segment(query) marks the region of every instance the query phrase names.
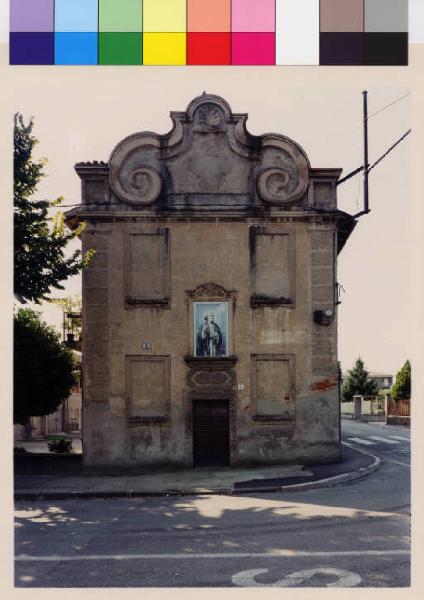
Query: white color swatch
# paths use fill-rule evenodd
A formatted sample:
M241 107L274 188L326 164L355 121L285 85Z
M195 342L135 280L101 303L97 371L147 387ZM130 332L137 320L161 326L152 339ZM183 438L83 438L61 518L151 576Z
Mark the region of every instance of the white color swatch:
M277 0L276 5L276 65L319 65L320 11L320 0Z
M409 42L411 43L424 42L424 0L410 0L409 9Z
M7 42L9 33L9 0L0 0L0 43Z

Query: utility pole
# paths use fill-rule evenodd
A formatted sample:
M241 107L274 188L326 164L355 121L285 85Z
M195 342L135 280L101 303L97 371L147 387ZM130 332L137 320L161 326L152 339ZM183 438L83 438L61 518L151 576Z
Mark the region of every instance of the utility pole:
M364 205L362 211L354 215L353 218L357 218L370 212L369 203L369 173L380 163L405 139L411 134L411 129L408 130L374 162L370 166L369 162L368 149L368 122L370 118L407 96L404 96L385 106L374 114L368 115L368 91L362 91L363 99L363 121L364 143L364 152L363 165L362 165L338 181L336 185L340 185L362 172L363 172Z
M363 114L364 136L364 168L363 172L364 194L364 214L368 213L370 212L369 205L369 170L368 147L368 92L363 90Z

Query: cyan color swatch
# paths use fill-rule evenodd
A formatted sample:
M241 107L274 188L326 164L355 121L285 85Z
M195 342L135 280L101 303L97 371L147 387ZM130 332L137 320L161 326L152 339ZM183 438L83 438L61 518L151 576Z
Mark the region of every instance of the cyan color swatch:
M55 32L97 32L98 28L98 0L56 0L55 5Z

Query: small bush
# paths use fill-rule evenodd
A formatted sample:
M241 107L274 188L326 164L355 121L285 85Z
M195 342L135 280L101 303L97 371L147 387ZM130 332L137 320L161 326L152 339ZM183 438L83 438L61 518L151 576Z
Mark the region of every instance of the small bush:
M57 438L59 439L54 439L48 442L48 448L50 452L57 453L68 453L72 452L72 440L64 438Z
M27 453L27 452L26 448L17 446L15 447L14 448L14 453L16 454L20 454Z

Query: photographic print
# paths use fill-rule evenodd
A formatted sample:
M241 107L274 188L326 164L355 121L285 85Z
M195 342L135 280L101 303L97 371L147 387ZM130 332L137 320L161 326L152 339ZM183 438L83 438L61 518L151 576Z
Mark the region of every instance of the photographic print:
M26 232L26 210L44 223L45 246L61 244L71 250L69 267L78 272L56 290L57 278L47 280L40 252L27 280L32 252L19 252L20 235L16 238L15 285L23 298L70 296L66 302L22 306L17 296L15 322L15 409L16 587L114 587L408 587L410 580L409 511L410 492L409 479L411 376L409 357L410 296L405 268L409 244L397 235L401 223L406 230L410 215L409 160L409 88L349 85L335 89L307 87L305 92L273 80L277 95L265 99L252 91L249 78L212 80L221 93L198 93L211 78L206 74L188 80L175 101L162 94L121 96L119 88L84 112L67 97L74 83L65 75L54 111L35 97L28 97L15 120L15 233ZM36 377L44 343L38 333L36 352L28 342L33 330L49 332L47 321L59 330L50 365L64 347L82 365L80 388L69 386L57 393L57 376L64 384L67 371L42 367L43 379ZM92 100L103 98L110 84L107 74L83 81ZM379 294L387 268L397 296ZM36 202L64 196L44 213ZM160 532L172 526L172 552ZM316 541L316 530L325 525L330 539ZM82 405L82 419L73 419L70 409ZM207 533L200 540L192 531L201 523ZM391 245L374 244L382 232ZM31 189L21 184L30 173ZM154 541L153 552L140 540ZM20 80L19 96L28 82Z
M5 395L2 437L7 492L13 479L14 504L1 511L1 551L10 572L0 579L11 600L30 590L34 598L54 595L62 588L72 599L107 589L112 597L176 594L204 597L215 588L260 598L270 587L288 595L333 587L337 598L357 587L361 597L380 589L399 598L416 589L420 574L411 572L411 429L419 427L418 329L422 330L422 268L412 271L423 236L422 169L423 143L417 112L422 111L424 50L421 28L424 0L413 1L409 25L407 0L13 0L0 3L0 28L2 204L3 312L0 367ZM418 564L420 541L416 536L414 561Z
M228 355L228 302L214 303L201 302L203 303L194 303L194 333L195 337L194 342L195 352L195 356L200 357L222 357Z

